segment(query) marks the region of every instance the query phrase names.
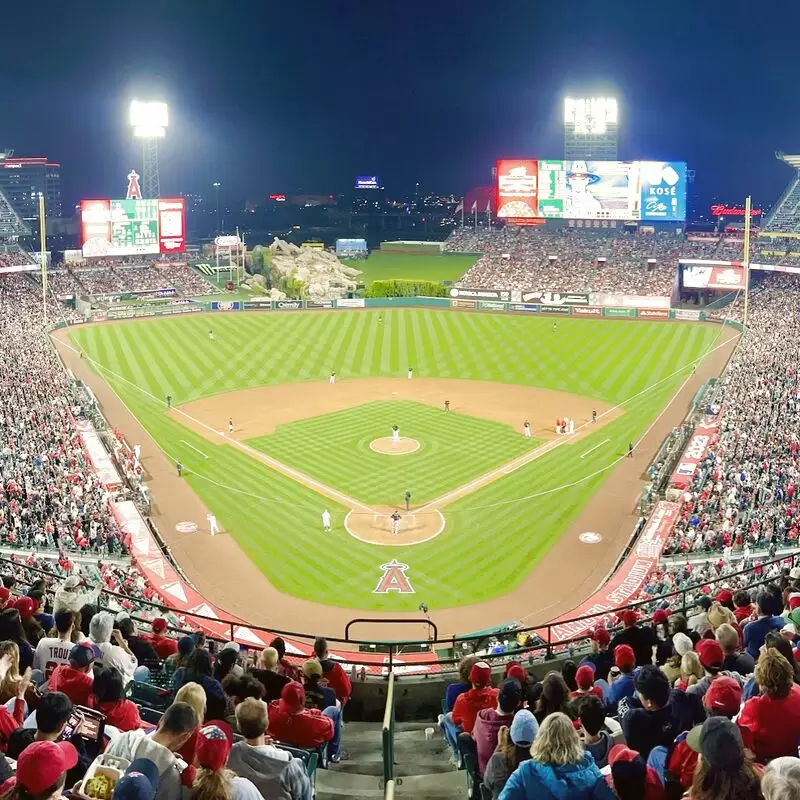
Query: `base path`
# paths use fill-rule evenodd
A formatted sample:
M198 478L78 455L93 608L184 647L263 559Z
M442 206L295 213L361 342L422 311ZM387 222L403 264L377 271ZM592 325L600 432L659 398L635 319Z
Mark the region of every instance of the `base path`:
M732 353L739 336L721 330L720 347L710 354L685 381L667 408L641 439L633 458L623 459L565 532L516 589L487 602L454 608L432 609L430 614L442 637L520 620L537 626L571 610L605 581L629 540L637 520L636 503L643 486L646 468L665 437L683 418L695 394L709 377L720 375ZM186 481L176 477L174 467L112 389L68 343L68 331L60 331L52 336L67 367L91 387L110 424L122 431L129 441L141 444L142 461L153 498L154 519L174 558L197 588L214 604L257 625L340 637L348 620L365 615L363 610L322 605L278 592L242 551L232 536L185 535L175 529L181 522L194 520L204 532L207 509ZM536 437L544 439L542 427L551 426L556 416L572 414L577 427L590 418L592 408L586 398L563 395L584 402L584 416L556 401L540 424L534 413L530 418ZM361 628L359 634L385 639L427 635L422 625L418 634L409 627L393 629L387 625L377 632ZM341 408L356 406L360 386L371 381L344 381L329 388L338 392L350 384L352 395ZM418 619L419 613L368 612L375 619L403 618ZM222 399L209 397L205 402L218 401L215 425L230 416ZM459 407L455 399L437 393L435 404L451 399L451 409L484 416L490 415ZM411 385L399 395L400 399L421 399L404 394L423 382L422 378L390 382ZM588 531L600 533L602 540L596 544L584 544L578 537ZM497 383L485 385L486 398L497 406ZM507 422L518 427L520 419L519 407ZM533 393L557 395L528 387L509 387ZM329 407L296 418L303 418L334 410ZM244 396L256 389L234 393L244 401ZM361 396L360 403L378 398ZM243 438L259 435L249 430ZM243 419L234 414L238 427ZM460 381L446 381L450 386Z

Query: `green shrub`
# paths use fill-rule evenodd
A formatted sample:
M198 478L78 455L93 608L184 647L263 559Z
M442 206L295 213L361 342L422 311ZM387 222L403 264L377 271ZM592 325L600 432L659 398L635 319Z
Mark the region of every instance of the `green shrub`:
M431 297L443 297L448 296L448 289L438 282L423 280L403 280L394 279L390 280L376 280L369 285L365 293L366 298L411 297L418 296Z

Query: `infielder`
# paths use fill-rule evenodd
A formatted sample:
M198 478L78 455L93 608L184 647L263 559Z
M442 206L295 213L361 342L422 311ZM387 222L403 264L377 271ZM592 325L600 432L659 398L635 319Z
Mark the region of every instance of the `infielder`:
M408 512L410 509L411 493L408 487L405 491L404 495L405 507Z
M229 418L228 429L229 434L233 433L234 428L232 418Z
M596 424L597 417L597 413L596 410L593 410L592 415L592 423L595 424Z
M400 439L399 428L395 423L392 427L392 433L393 443L399 443Z
M328 510L326 508L322 513L323 532L331 532L331 516Z
M330 373L329 382L331 385L335 384L335 379L336 375L335 371L331 371Z
M411 367L408 368L407 378L410 380L413 378L413 368Z
M401 517L398 511L396 509L391 516L391 534L395 535L399 534L399 529Z
M207 514L207 519L209 526L210 534L213 538L219 531L218 524L215 516L212 512Z
M449 413L450 409L450 402L449 400L445 400L444 402L444 406L445 412Z
M168 394L167 394L165 400L166 398L166 402L167 408L171 408L172 396Z
M526 438L531 438L532 435L529 422L527 420L524 422L523 429L523 433Z

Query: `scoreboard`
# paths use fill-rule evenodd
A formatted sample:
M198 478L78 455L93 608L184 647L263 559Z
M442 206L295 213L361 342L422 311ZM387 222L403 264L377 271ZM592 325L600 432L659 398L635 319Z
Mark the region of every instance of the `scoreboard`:
M185 204L183 198L156 199L82 200L80 205L82 248L84 257L110 257L181 252L185 251Z

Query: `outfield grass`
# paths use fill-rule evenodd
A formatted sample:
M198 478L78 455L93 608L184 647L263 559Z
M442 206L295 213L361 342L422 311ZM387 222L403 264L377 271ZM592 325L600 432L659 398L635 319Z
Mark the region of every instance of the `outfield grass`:
M525 438L505 424L456 413L445 414L443 409L411 401L376 401L342 411L279 426L273 434L250 440L250 445L367 504L374 505L401 505L405 488L410 488L414 504L424 503L532 449L539 444L538 440ZM368 445L376 438L390 436L392 424L398 424L401 436L416 438L421 448L413 454L394 456L373 452Z
M211 318L194 316L103 325L73 330L72 340L88 357L99 362L99 370L171 458L178 457L192 473L187 480L277 588L285 592L324 603L368 609L414 610L422 596L431 606L441 608L485 600L504 593L520 583L608 477L607 468L642 434L688 374L688 365L718 342L722 329L690 324L561 319L555 332L550 318L393 308L381 311L285 314L220 314L213 317L214 343L206 337ZM579 394L613 404L625 403L626 413L575 446L563 446L445 509L447 529L432 541L409 548L392 548L391 555L407 563L417 595L372 595L387 550L355 540L342 528L343 510L235 448L201 438L165 415L163 397L171 393L176 404L216 393L260 385L325 379L333 368L339 377L404 376L408 363L414 363L416 376L472 379L537 386ZM320 540L320 511L326 504L334 516L335 531ZM580 455L606 439L611 440L580 459ZM196 446L210 457L204 460L187 445ZM336 576L335 592L328 578Z
M402 279L408 280L457 281L476 261L478 256L464 255L415 255L400 253L385 253L375 250L366 260L357 260L345 261L346 265L362 270L363 274L356 279L367 284L377 280Z

